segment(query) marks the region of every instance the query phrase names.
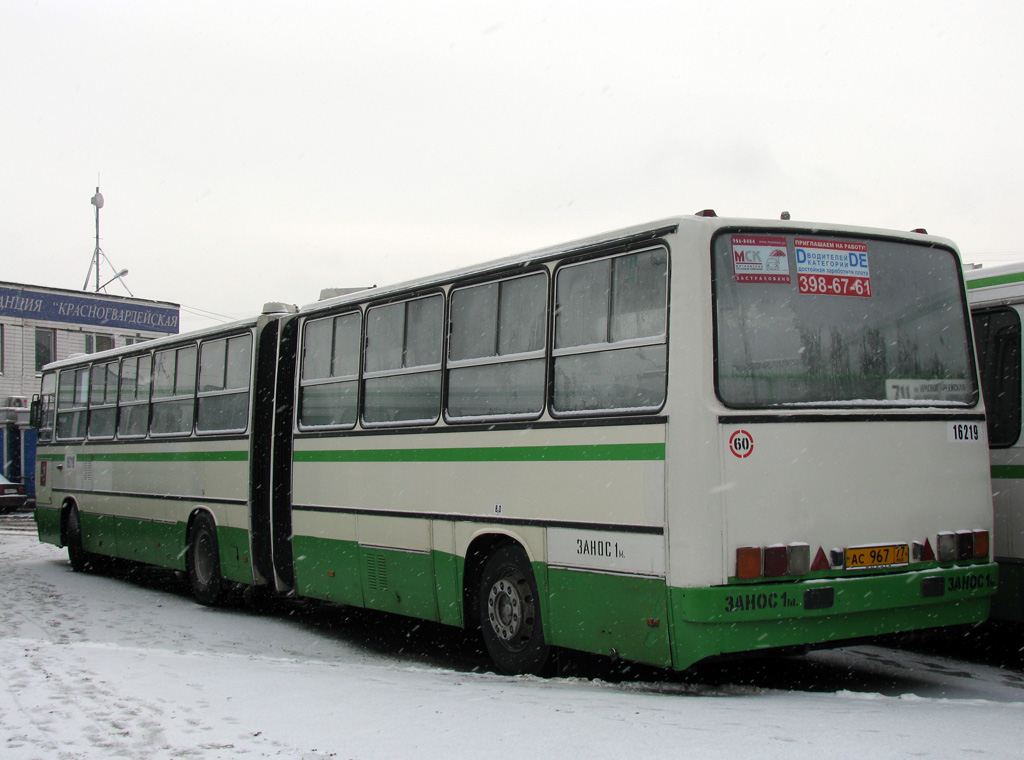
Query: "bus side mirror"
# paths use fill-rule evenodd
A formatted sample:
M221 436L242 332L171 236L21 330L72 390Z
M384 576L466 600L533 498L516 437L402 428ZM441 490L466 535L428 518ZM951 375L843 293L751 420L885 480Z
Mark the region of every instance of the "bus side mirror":
M42 403L40 398L38 395L34 395L30 407L30 426L37 430L42 427Z

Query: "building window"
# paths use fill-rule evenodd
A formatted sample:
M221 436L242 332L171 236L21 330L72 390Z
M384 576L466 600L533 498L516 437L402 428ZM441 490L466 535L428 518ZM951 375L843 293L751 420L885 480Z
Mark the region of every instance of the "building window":
M55 330L51 328L37 328L35 330L35 371L40 372L45 365L55 360L56 356L55 335Z
M112 349L114 346L114 339L112 335L96 334L85 334L85 353L90 354Z
M0 323L0 376L5 372L5 326Z

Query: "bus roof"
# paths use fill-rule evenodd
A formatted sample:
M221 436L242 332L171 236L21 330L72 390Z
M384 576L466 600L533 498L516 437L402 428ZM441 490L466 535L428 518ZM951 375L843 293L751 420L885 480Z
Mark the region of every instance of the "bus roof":
M46 364L42 371L49 371L86 363L102 362L106 360L136 353L146 352L154 349L202 338L214 336L253 327L259 319L259 315L224 324L169 336L146 340L130 345L115 348L89 354L78 354Z
M964 271L964 275L968 291L969 302L974 305L1019 302L1024 301L1024 262L1015 262L991 267L981 267Z
M717 230L732 228L753 230L760 229L818 234L823 233L904 239L909 242L949 247L960 254L954 243L948 239L919 232L794 220L732 217L719 217L712 212L701 212L694 215L672 217L619 229L572 241L387 286L356 291L304 305L297 311L301 316L312 315L346 305L385 299L395 294L434 287L458 279L521 267L600 247L637 244L679 231L692 236L710 238ZM77 355L47 364L43 369L47 371L89 362L95 362L196 339L214 336L256 325L260 315L229 323L150 340L93 354Z
M811 233L837 233L874 237L901 238L914 243L927 243L948 247L960 254L954 243L946 238L916 232L794 220L778 220L730 217L720 217L704 212L695 215L666 218L539 249L383 287L359 291L303 305L298 312L303 315L314 314L347 304L361 303L367 300L379 300L404 291L430 288L450 281L528 265L566 256L574 252L619 244L641 243L678 231L684 231L691 235L702 235L709 238L719 229L728 228L790 230Z

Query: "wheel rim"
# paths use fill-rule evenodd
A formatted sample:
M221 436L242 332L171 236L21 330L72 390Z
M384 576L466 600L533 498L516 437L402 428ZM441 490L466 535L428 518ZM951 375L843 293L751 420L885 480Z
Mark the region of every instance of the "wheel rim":
M513 569L493 583L488 595L487 602L488 620L498 640L507 648L514 651L522 649L533 633L533 601L526 578L517 570Z

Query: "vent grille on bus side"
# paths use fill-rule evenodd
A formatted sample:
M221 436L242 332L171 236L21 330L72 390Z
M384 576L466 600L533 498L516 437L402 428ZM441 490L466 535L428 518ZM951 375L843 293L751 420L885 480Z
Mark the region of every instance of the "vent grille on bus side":
M388 586L385 555L381 552L367 552L365 555L367 566L368 585L371 590L387 590Z

